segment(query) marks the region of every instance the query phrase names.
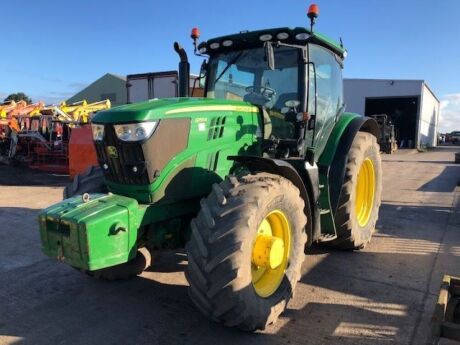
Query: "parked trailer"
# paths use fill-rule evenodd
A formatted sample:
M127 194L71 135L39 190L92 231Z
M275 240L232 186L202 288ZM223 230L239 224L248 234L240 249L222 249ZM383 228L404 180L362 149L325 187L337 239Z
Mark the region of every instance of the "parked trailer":
M164 72L160 72L136 74L127 75L127 80L126 84L127 92L127 104L134 103L156 98L163 98L178 97L178 75L177 71L166 71Z

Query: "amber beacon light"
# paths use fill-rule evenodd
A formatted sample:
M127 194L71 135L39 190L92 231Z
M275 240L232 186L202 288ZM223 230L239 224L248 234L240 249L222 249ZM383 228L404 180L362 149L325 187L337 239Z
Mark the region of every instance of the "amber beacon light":
M315 23L316 18L318 18L319 14L319 7L315 4L311 4L309 7L307 14L308 18L310 18L310 29L313 33L313 27Z
M197 40L198 40L200 36L200 32L199 28L196 27L192 28L192 29L190 37L193 39L194 51L194 53L197 54Z
M191 38L195 40L199 39L200 35L200 32L198 28L196 27L194 27L191 32Z

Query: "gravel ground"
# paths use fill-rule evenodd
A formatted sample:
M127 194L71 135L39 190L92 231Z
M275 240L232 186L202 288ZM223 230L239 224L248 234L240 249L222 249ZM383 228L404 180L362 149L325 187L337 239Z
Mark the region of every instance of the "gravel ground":
M37 173L9 166L0 166L0 299L0 344L165 344L315 344L425 344L429 323L443 274L460 275L460 188L456 186L460 178L460 165L453 164L454 154L460 147L446 147L423 153L405 151L383 156L384 182L383 197L377 231L370 245L360 252L343 252L316 246L309 251L303 266L303 277L296 290L296 296L277 324L260 333L250 334L225 328L202 317L187 298L187 283L182 270L187 260L183 252L162 254L154 258L156 264L141 276L129 281L108 283L92 279L41 254L36 218L38 210L60 200L66 178Z

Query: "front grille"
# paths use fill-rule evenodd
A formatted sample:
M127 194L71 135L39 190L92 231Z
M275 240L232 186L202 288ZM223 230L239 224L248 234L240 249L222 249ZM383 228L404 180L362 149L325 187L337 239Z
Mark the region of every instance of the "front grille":
M141 143L134 143L124 142L118 139L112 125L105 125L105 133L103 142L95 142L98 160L104 172L105 178L109 181L116 183L142 185L149 184L148 170L146 164ZM109 155L108 147L114 147L116 150L116 154ZM132 171L135 166L137 171Z

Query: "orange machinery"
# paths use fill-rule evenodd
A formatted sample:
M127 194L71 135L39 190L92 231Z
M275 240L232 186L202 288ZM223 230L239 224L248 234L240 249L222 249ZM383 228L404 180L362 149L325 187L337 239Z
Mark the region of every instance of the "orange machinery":
M111 105L110 100L106 100L92 103L83 100L69 105L63 102L59 105L45 106L43 102L39 102L27 105L25 101L16 102L12 101L0 105L0 119L5 120L0 122L0 141L7 141L7 120L14 116L18 119L21 129L19 137L17 156L21 156L23 162L28 162L29 167L48 172L68 174L73 178L77 174L82 172L92 165L97 165L96 151L93 143L90 122L92 114L100 110L109 109Z
M41 109L45 106L44 102L40 101L35 103L29 104L23 101L21 101L16 104L23 102L21 106L16 105L16 107L10 111L8 112L7 117L10 118L14 116L18 117L19 116L35 116L40 115L40 113Z
M26 102L22 100L17 102L13 101L7 101L0 105L0 118L5 119L5 118L9 118L11 116L9 114L14 111L21 109L27 106L27 102Z
M91 125L86 124L82 126L71 129L71 132L68 150L69 160L69 173L71 178L78 174L83 172L92 165L98 165L97 157L92 135Z
M39 125L29 127L30 131L25 131L20 134L25 150L25 154L31 162L29 166L43 171L61 173L69 173L72 178L77 174L82 172L92 165L97 165L96 153L92 138L91 126L89 124L92 114L98 111L111 108L110 100L90 103L85 100L82 101L70 104L63 102L58 106L48 106L41 109L41 116ZM29 120L34 121L32 116Z

